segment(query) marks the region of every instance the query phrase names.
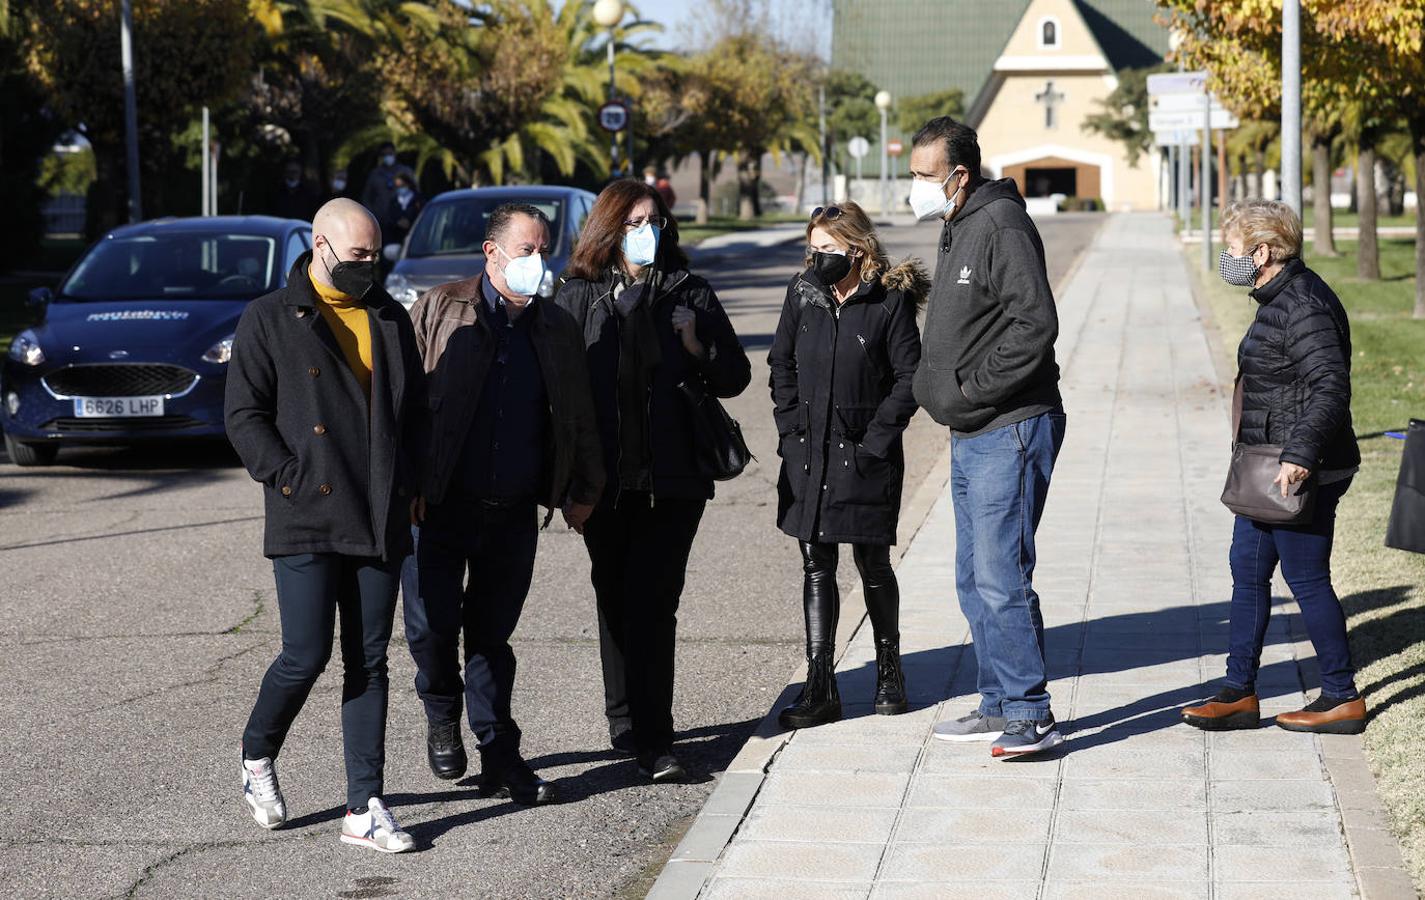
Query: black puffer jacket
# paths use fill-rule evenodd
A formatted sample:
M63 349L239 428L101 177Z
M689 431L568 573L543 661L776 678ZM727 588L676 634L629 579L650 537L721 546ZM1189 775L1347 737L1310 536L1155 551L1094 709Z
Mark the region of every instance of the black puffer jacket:
M750 364L724 309L707 281L684 270L652 273L652 321L657 343L654 367L638 389L643 397L619 398L620 319L614 308L614 272L599 281L570 278L563 282L554 301L581 323L607 477L604 498L615 503L621 490L630 489L621 482L620 406L629 407L631 398L646 413L639 431L648 437L646 469L635 480L651 486L651 493L658 498L711 499L714 495L713 480L702 472L697 460L690 406L677 386L690 377L701 377L709 394L723 399L738 396L750 382ZM695 312L697 336L709 355L700 362L687 353L672 326L672 311L683 305Z
M917 261L895 265L876 281L865 283L838 308L829 291L809 272L791 280L768 361L782 466L779 481L778 525L784 532L805 542L895 544L904 473L902 435L917 408L911 384L920 358L920 337L916 322L917 307L929 288L929 278Z
M1361 459L1351 421L1351 344L1348 317L1339 299L1320 277L1298 259L1289 260L1279 274L1250 295L1260 304L1256 316L1239 347L1238 362L1243 391L1243 411L1240 439L1245 445L1282 445L1281 460L1316 471L1349 469L1359 465Z

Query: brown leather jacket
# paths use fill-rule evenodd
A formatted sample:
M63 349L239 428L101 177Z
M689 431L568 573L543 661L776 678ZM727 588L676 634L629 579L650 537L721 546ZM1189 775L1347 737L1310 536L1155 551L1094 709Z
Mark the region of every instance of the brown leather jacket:
M427 450L419 484L427 503L436 504L443 500L495 354L495 339L488 322L489 311L482 294L483 275L435 287L422 296L410 311L428 380ZM541 477L541 503L552 511L567 502L595 505L604 487L605 476L580 326L549 299L537 298L523 314L533 316L530 334L539 362L549 403L544 472Z

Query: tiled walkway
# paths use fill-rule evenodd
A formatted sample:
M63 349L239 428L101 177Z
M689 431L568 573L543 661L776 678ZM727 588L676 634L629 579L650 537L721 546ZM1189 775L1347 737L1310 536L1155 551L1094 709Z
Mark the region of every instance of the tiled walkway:
M655 889L655 897L697 892L708 898L1025 897L1352 897L1357 892L1336 796L1322 765L1333 741L1276 729L1211 735L1180 725L1178 710L1222 674L1230 578L1225 564L1232 519L1218 501L1229 431L1209 349L1167 219L1119 215L1108 222L1060 300L1062 334L1059 349L1069 427L1040 534L1039 586L1045 615L1054 707L1069 738L1062 751L1038 760L993 761L985 744L951 745L929 739L933 722L974 708L974 659L953 586L954 528L948 492L942 492L900 565L903 652L913 711L897 718L870 714L875 657L868 626L857 631L838 667L845 720L763 743L777 754L741 772L737 763ZM1304 704L1301 678L1284 616L1275 617L1258 683L1266 716Z

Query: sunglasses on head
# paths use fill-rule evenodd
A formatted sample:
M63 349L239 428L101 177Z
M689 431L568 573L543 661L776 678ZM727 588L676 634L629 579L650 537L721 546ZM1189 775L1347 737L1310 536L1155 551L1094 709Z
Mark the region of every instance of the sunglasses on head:
M827 220L834 220L838 218L843 214L843 210L838 206L833 205L824 207L818 206L812 211L811 216L812 221L821 216Z

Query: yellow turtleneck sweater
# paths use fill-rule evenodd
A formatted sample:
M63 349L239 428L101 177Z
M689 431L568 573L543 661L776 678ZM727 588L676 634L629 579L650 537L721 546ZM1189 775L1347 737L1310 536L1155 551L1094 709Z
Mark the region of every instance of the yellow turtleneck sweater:
M309 270L309 277L319 300L317 307L320 314L330 328L350 367L369 397L371 387L373 362L371 329L366 307L351 297L319 281Z

